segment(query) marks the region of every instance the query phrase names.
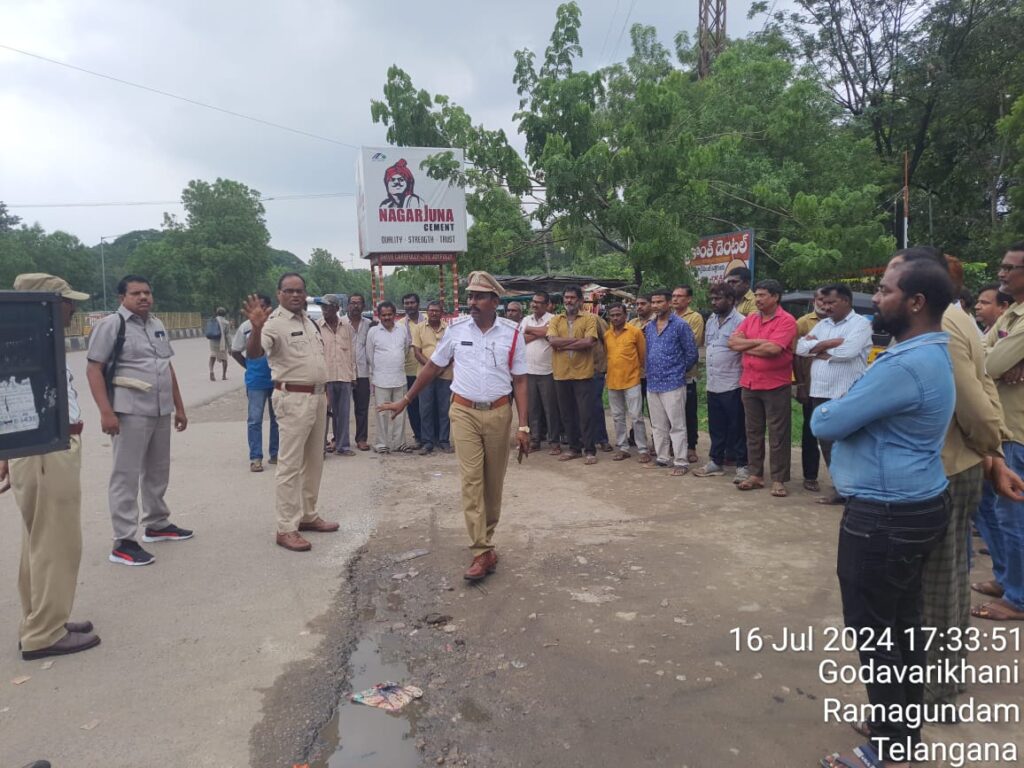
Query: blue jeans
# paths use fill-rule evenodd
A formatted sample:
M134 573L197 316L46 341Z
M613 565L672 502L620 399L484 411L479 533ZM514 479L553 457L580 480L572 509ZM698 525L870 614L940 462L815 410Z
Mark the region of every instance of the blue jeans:
M447 448L450 444L450 429L449 410L451 402L450 380L436 378L419 393L418 400L420 420L420 441L423 447L438 447Z
M1001 496L983 497L976 516L977 526L989 550L992 559L994 579L1003 587L1004 593L1003 599L1019 610L1024 610L1024 505ZM1002 445L1007 466L1019 475L1024 470L1024 444L1005 441Z
M271 457L276 457L278 453L279 439L278 424L271 401L272 389L247 389L248 402L247 431L250 461L263 458L262 447L262 430L264 409L269 407L270 419L269 453Z
M610 443L607 427L602 397L605 386L606 378L606 374L597 372L593 379L594 391L592 403L593 412L591 418L593 425L594 442L598 444L606 444Z

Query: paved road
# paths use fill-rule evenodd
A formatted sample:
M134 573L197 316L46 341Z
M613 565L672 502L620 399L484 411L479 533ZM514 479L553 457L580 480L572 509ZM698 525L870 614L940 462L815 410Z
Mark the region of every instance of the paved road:
M340 534L316 536L311 554L292 554L274 546L273 473L255 475L248 472L241 369L232 361L227 383L208 381L205 338L175 341L175 365L191 422L186 432L173 435L171 485L167 496L175 522L198 531L193 541L153 545L157 563L147 568L128 568L107 562L111 532L105 492L110 469L109 440L98 431L98 416L85 384L85 353L69 354L87 424L83 445L83 556L74 618L94 620L103 645L80 655L56 659L47 670L41 662L22 662L16 648L20 609L16 586L21 519L9 493L0 498L0 626L6 627L0 659L0 767L19 766L43 756L62 768L217 767L250 765L250 732L264 708L264 695L288 664L301 663L316 649L324 629L314 621L328 612L345 579L347 562L372 531L371 496L377 460L366 453L351 459L331 458L326 469L321 495L323 515L343 522ZM24 675L31 678L17 687L10 682Z

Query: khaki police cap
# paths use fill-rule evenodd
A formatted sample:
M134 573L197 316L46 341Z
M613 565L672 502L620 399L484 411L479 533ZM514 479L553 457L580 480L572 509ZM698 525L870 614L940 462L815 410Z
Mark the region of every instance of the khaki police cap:
M472 292L489 292L494 293L499 296L504 295L505 291L500 284L492 275L485 271L474 271L470 273L468 280L467 291Z
M43 273L27 273L16 276L13 287L17 291L32 291L56 293L67 299L78 301L84 301L90 298L89 294L73 290L67 281L59 277Z

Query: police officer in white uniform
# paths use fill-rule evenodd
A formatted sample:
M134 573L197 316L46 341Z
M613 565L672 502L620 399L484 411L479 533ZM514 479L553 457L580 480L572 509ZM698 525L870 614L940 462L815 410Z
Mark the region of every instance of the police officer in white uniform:
M492 540L500 515L503 485L509 457L509 430L513 419L509 392L514 390L519 426L516 436L520 452L527 454L530 450L525 345L516 323L497 316L498 297L505 291L488 272L477 271L470 274L468 284L469 315L453 321L411 388L401 400L379 406L379 410L399 414L419 392L454 360L450 414L452 439L460 466L463 510L474 558L464 577L476 582L495 570L498 558Z

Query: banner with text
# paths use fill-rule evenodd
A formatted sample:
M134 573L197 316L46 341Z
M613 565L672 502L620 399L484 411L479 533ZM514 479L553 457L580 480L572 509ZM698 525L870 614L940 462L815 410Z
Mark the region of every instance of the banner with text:
M724 279L728 267L738 266L730 262L741 261L753 272L754 231L750 228L733 232L711 235L700 238L696 247L691 250L691 257L687 263L690 268L701 280L718 281Z
M361 256L389 253L462 252L466 250L466 210L464 190L447 182L430 178L420 164L430 156L444 152L451 152L460 164L465 161L462 149L407 147L363 147L360 152L357 169L359 236Z

